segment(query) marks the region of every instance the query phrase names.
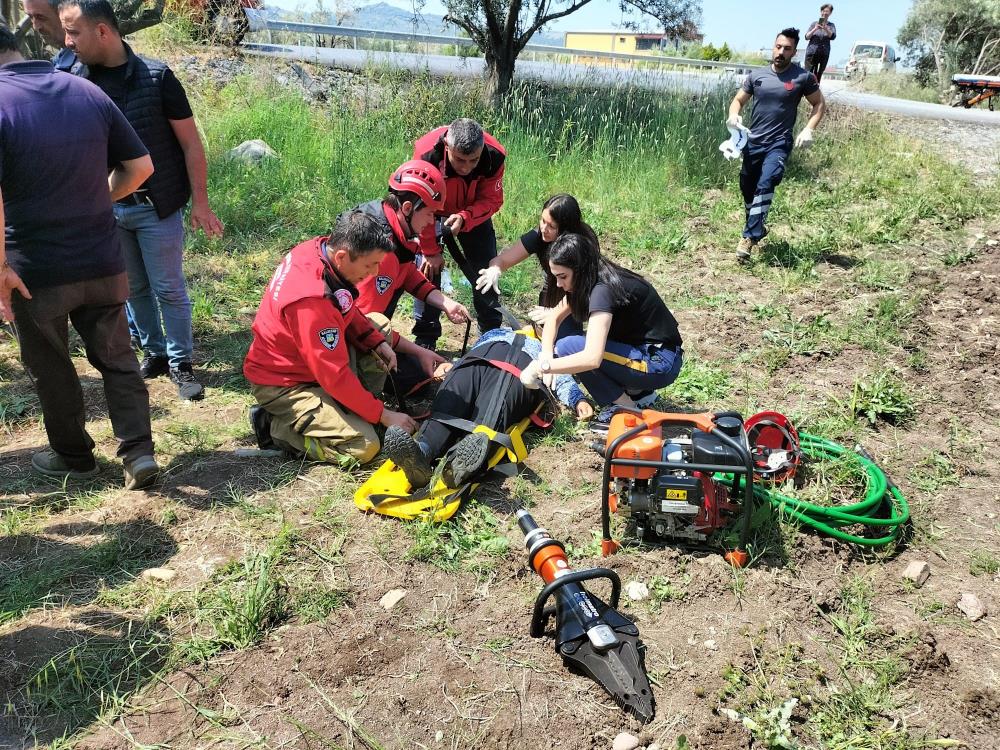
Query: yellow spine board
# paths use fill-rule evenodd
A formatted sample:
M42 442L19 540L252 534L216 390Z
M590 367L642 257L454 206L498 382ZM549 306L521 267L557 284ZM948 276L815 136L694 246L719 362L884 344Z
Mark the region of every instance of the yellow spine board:
M436 522L442 522L452 517L459 508L464 492L448 487L439 479L429 495L419 499L411 499L407 496L413 491L403 471L387 459L355 493L353 502L362 511L378 513L406 520L429 518ZM512 463L521 463L527 458L527 450L523 438L524 431L532 424L530 418L525 418L516 424L509 432L514 448L513 452L502 446L498 446L488 459L487 465L491 469L506 457ZM375 506L370 499L373 495L397 495L399 499L386 499ZM493 438L497 432L479 424L473 432L482 432ZM476 482L469 487L470 492L479 486Z

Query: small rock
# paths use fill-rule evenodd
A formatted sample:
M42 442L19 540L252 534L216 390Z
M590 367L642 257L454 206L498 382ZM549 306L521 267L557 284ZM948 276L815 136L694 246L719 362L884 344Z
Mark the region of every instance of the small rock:
M957 606L966 616L970 621L976 621L982 618L986 615L986 611L985 607L976 595L968 592L963 592L961 597L957 604Z
M985 241L987 242L985 243L987 247L995 247L1000 243L999 241L990 239L992 240Z
M274 159L279 158L277 154L265 141L258 139L254 139L243 142L228 152L228 158L234 160L249 164L257 164L266 159Z
M639 738L627 732L622 732L613 739L612 750L634 750L639 747L640 743Z
M926 581L930 574L930 566L926 561L918 560L910 562L904 570L902 576L905 579L910 581L919 589Z
M379 601L380 606L386 610L390 610L398 604L408 593L406 589L392 589L384 594Z
M660 746L659 744L654 742L646 747L646 750L660 750Z
M177 574L175 570L163 567L154 567L142 571L141 577L146 580L160 582L168 582L175 578Z
M633 601L642 601L649 597L649 590L647 585L639 581L629 581L625 587L625 593L628 598Z
M444 732L441 730L437 730L435 734L435 741L439 743L443 741L444 736Z
M710 639L703 642L704 647L709 650L714 651L718 650L718 644L714 639Z

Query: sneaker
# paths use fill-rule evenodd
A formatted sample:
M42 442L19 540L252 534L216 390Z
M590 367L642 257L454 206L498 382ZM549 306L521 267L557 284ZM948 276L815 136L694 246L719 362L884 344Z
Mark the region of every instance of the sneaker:
M145 355L140 366L140 373L144 379L151 379L163 375L168 374L170 370L167 358L164 356L157 356Z
M145 489L152 485L156 479L160 469L154 457L149 454L124 463L125 490Z
M479 471L487 459L489 448L489 438L482 432L469 434L453 446L445 457L442 472L442 479L446 486L453 488L459 488L466 484L475 473Z
M432 470L428 459L412 436L400 427L393 425L386 430L383 442L383 449L395 465L402 469L412 489L419 489L428 485L432 476Z
M180 398L186 400L201 400L204 396L204 388L201 384L195 377L193 373L192 366L189 362L183 362L174 367L169 368L170 378L177 386Z
M93 466L85 469L71 467L62 456L50 448L33 454L31 461L32 468L39 473L46 476L74 481L90 479L99 473L100 469L92 458Z
M628 393L629 397L635 402L638 408L643 409L652 407L658 401L658 395L656 391L650 390L645 390L641 391Z
M249 408L249 418L258 446L262 450L278 450L270 432L271 416L266 410L256 405Z
M141 352L142 348L141 341L137 335L132 334L130 337L130 342L132 349L137 352Z

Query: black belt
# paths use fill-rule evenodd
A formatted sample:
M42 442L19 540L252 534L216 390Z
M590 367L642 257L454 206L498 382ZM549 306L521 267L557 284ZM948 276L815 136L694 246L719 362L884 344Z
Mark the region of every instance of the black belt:
M136 191L114 202L118 204L132 206L152 206L154 205L152 200L146 191Z

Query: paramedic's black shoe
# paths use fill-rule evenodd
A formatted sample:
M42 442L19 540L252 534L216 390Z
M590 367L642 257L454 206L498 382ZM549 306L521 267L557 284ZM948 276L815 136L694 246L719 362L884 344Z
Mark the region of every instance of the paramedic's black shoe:
M174 382L178 389L178 395L183 400L200 400L204 398L204 388L194 375L191 363L187 362L181 362L175 367L170 368L169 373L171 381Z
M461 487L480 470L487 460L489 449L489 438L483 433L472 433L463 438L451 448L445 458L442 473L442 479L446 486L453 488Z
M400 427L393 425L386 430L383 442L383 449L396 466L402 469L413 490L425 487L429 484L432 476L432 470L428 460L413 437Z
M278 448L272 439L270 430L271 416L266 410L259 406L255 405L250 408L249 413L249 418L258 446L262 450L277 450Z
M168 374L170 370L168 359L164 356L154 356L146 354L140 365L140 373L143 379L151 379L159 376Z

